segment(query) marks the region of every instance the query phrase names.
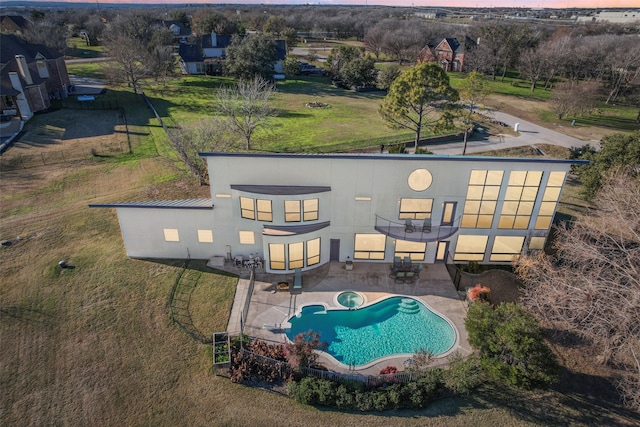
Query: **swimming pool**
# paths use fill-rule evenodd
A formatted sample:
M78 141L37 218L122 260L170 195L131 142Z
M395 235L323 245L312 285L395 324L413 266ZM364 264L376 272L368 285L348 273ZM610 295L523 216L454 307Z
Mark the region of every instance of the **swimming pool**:
M443 317L433 312L419 300L404 296L393 296L356 310L328 309L322 305L304 305L298 314L289 319L291 327L286 330L287 337L291 340L298 334L312 330L320 334L320 340L328 344L326 352L343 364L352 365L365 365L383 357L404 354L411 355L421 349L427 349L435 355L443 354L452 348L456 340L456 332L452 325Z

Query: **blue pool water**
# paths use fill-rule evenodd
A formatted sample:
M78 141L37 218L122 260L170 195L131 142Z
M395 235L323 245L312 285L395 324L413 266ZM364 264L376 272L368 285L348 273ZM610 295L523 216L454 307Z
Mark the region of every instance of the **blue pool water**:
M398 354L412 354L421 349L427 349L435 355L445 353L455 344L456 333L451 324L442 317L434 313L418 300L408 297L397 296L388 298L371 305L355 310L326 310L324 306L318 305L304 306L299 314L289 320L291 327L285 332L290 341L298 334L312 330L320 334L320 340L328 344L326 352L343 364L363 365L383 357Z

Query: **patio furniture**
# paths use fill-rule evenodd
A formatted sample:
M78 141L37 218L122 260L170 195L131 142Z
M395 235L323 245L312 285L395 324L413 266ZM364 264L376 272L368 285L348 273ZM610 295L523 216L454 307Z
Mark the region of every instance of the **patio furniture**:
M243 256L237 256L235 257L234 258L234 263L236 267L241 268L243 265Z
M431 232L431 219L429 218L425 218L422 227L422 232L425 233Z
M407 272L406 274L405 272L404 283L411 284L416 280L416 276L414 272Z
M296 268L294 271L294 278L293 289L301 289L302 287L302 279L301 270L300 268Z
M405 256L403 260L403 267L407 270L405 271L410 271L412 268L412 264L411 257L409 256Z
M405 222L405 232L407 233L411 233L415 231L415 228L411 220L410 219L406 219Z
M404 283L406 273L401 271L400 271L395 274L395 283L401 284L399 283Z

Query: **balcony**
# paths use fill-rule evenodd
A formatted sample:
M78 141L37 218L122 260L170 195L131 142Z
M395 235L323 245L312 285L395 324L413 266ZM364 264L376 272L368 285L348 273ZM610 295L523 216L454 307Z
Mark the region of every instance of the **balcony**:
M388 220L377 215L376 216L375 230L392 238L409 241L420 242L431 242L443 240L455 234L459 228L456 224L460 223L457 219L453 225L432 225L429 220L405 220L405 222Z

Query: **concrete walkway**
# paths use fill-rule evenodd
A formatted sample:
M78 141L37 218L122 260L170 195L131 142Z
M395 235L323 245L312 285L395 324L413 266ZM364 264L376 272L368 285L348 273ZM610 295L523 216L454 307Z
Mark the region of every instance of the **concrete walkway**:
M345 290L359 291L365 298L365 305L393 295L411 296L423 302L433 311L447 318L456 329L457 339L452 349L435 360L432 365L437 366L447 364L447 357L456 351L465 356L471 352L464 324L467 306L454 287L445 266L441 264L426 265L415 284L397 284L389 275L389 263L355 263L352 271L346 271L344 263L332 262L319 268L303 273L303 287L302 292L277 291L277 282L285 280L292 284L292 277L276 275L258 275L251 300L245 331L248 335L276 342L286 342L284 331L289 318L295 315L305 305L321 304L330 309L345 309L334 300L338 293ZM361 375L377 375L382 368L391 365L401 368L411 354L380 359L374 363L358 367L354 370ZM231 332L239 332L239 311L244 302L242 292L246 293L247 280L240 278L228 329ZM327 354L322 354L319 361L331 370L348 373L349 367L339 362Z

